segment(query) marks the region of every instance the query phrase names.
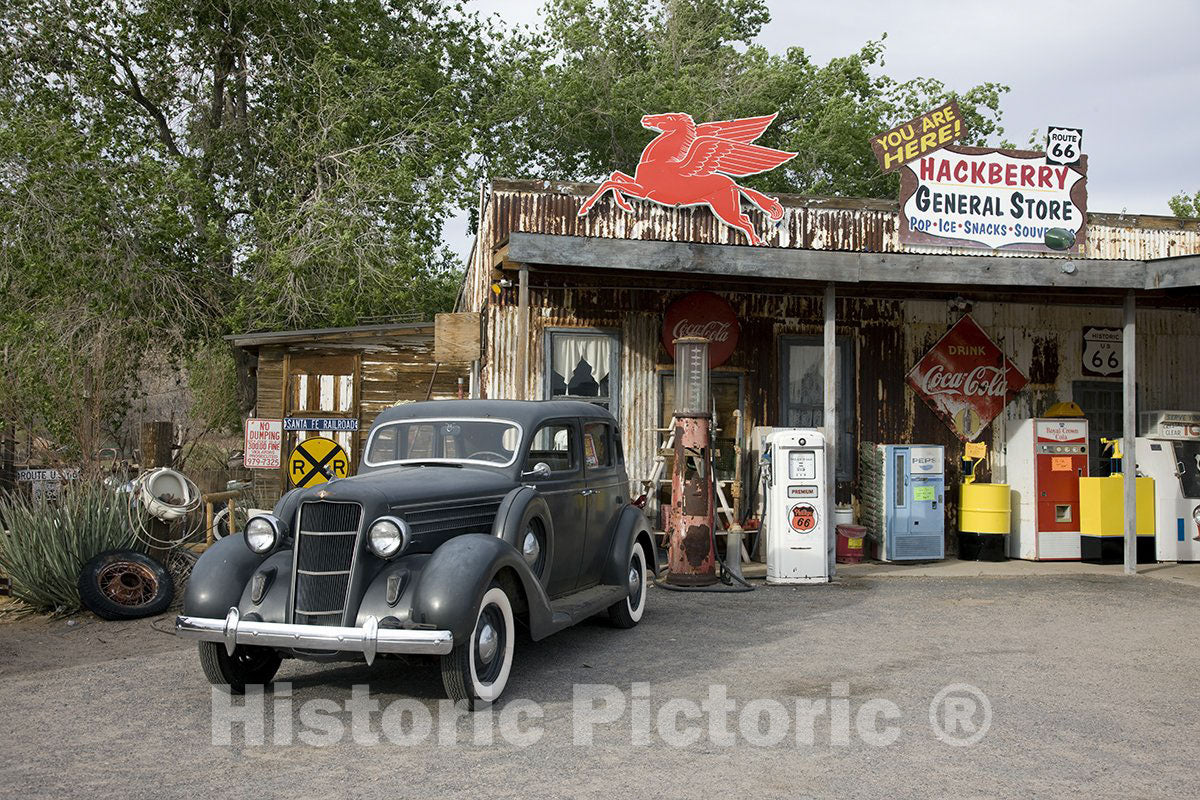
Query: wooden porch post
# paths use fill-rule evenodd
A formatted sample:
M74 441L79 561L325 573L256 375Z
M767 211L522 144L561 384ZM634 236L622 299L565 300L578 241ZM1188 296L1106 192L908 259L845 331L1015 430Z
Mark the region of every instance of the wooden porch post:
M529 354L530 318L529 295L529 271L527 266L523 264L519 267L518 310L518 340L517 367L518 375L514 385L521 387L517 399L525 400L529 398Z
M826 489L827 499L825 511L829 537L828 548L829 576L833 577L835 569L836 530L831 527L834 521L838 440L837 407L837 393L838 379L837 372L835 287L832 282L825 287L824 300L824 339L823 343L824 357L824 426L826 434Z
M1124 484L1124 573L1128 575L1136 574L1137 515L1136 500L1136 467L1135 446L1136 424L1136 309L1134 293L1131 289L1126 295L1124 305L1123 354L1123 436L1122 441L1123 457L1122 464Z

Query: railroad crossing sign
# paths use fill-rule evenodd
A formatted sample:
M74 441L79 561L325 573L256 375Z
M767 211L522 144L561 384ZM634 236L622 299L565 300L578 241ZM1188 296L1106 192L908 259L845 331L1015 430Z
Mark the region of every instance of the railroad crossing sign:
M331 439L320 437L312 437L300 442L290 454L288 462L289 475L293 485L303 488L319 485L332 479L346 477L349 462L347 454L339 444Z

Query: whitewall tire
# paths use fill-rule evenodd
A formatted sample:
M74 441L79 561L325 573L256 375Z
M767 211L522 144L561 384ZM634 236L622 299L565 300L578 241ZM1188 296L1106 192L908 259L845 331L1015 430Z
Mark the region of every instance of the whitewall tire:
M485 593L477 610L476 624L468 641L456 644L452 652L440 658L444 687L448 697L455 702L465 701L470 710L482 708L498 699L504 691L511 672L516 632L511 602L503 588L493 583Z
M637 625L645 611L648 590L649 576L644 549L641 542L635 542L631 554L626 577L629 593L625 599L609 607L609 616L614 625L623 628L631 628Z

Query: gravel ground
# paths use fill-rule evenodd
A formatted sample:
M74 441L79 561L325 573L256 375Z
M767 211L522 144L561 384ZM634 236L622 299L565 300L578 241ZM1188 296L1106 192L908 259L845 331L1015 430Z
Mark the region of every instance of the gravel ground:
M267 693L263 743L241 726L214 725L210 691L200 672L193 645L164 634L170 619L117 623L28 620L0 624L0 704L9 728L0 749L0 784L9 796L296 797L362 795L398 797L695 797L718 794L770 797L1187 797L1196 793L1200 595L1195 588L1139 578L1085 576L1070 578L851 578L823 587L764 587L749 595L684 595L652 589L643 624L627 632L593 620L539 643L520 641L506 701L481 729L494 737L491 746L473 743L471 722L459 723L438 704L441 678L432 664L323 665L286 661L278 678L291 684L291 696ZM987 696L991 723L978 743L956 747L938 739L930 719L930 700L951 684L970 684ZM961 739L984 728L984 703L956 689L936 717L945 732ZM614 723L587 725L596 714L578 686L611 683L627 706ZM343 705L363 683L388 712L367 717L356 742L349 710L330 713L312 700ZM720 685L736 705L727 718L731 742L709 732L725 715L697 710ZM512 729L538 740L526 746L503 738ZM213 745L214 731L231 735L232 745ZM759 724L741 726L743 709L749 707ZM804 709L824 708L819 717L797 712L797 698ZM576 736L590 730L592 745Z

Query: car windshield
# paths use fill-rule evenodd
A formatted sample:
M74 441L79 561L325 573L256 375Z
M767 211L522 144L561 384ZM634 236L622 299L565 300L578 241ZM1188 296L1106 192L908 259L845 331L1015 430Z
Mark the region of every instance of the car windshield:
M509 466L515 461L520 438L520 427L515 423L502 420L430 419L416 419L385 423L378 426L371 433L366 455L366 463L370 466L411 463L479 463L496 466Z

